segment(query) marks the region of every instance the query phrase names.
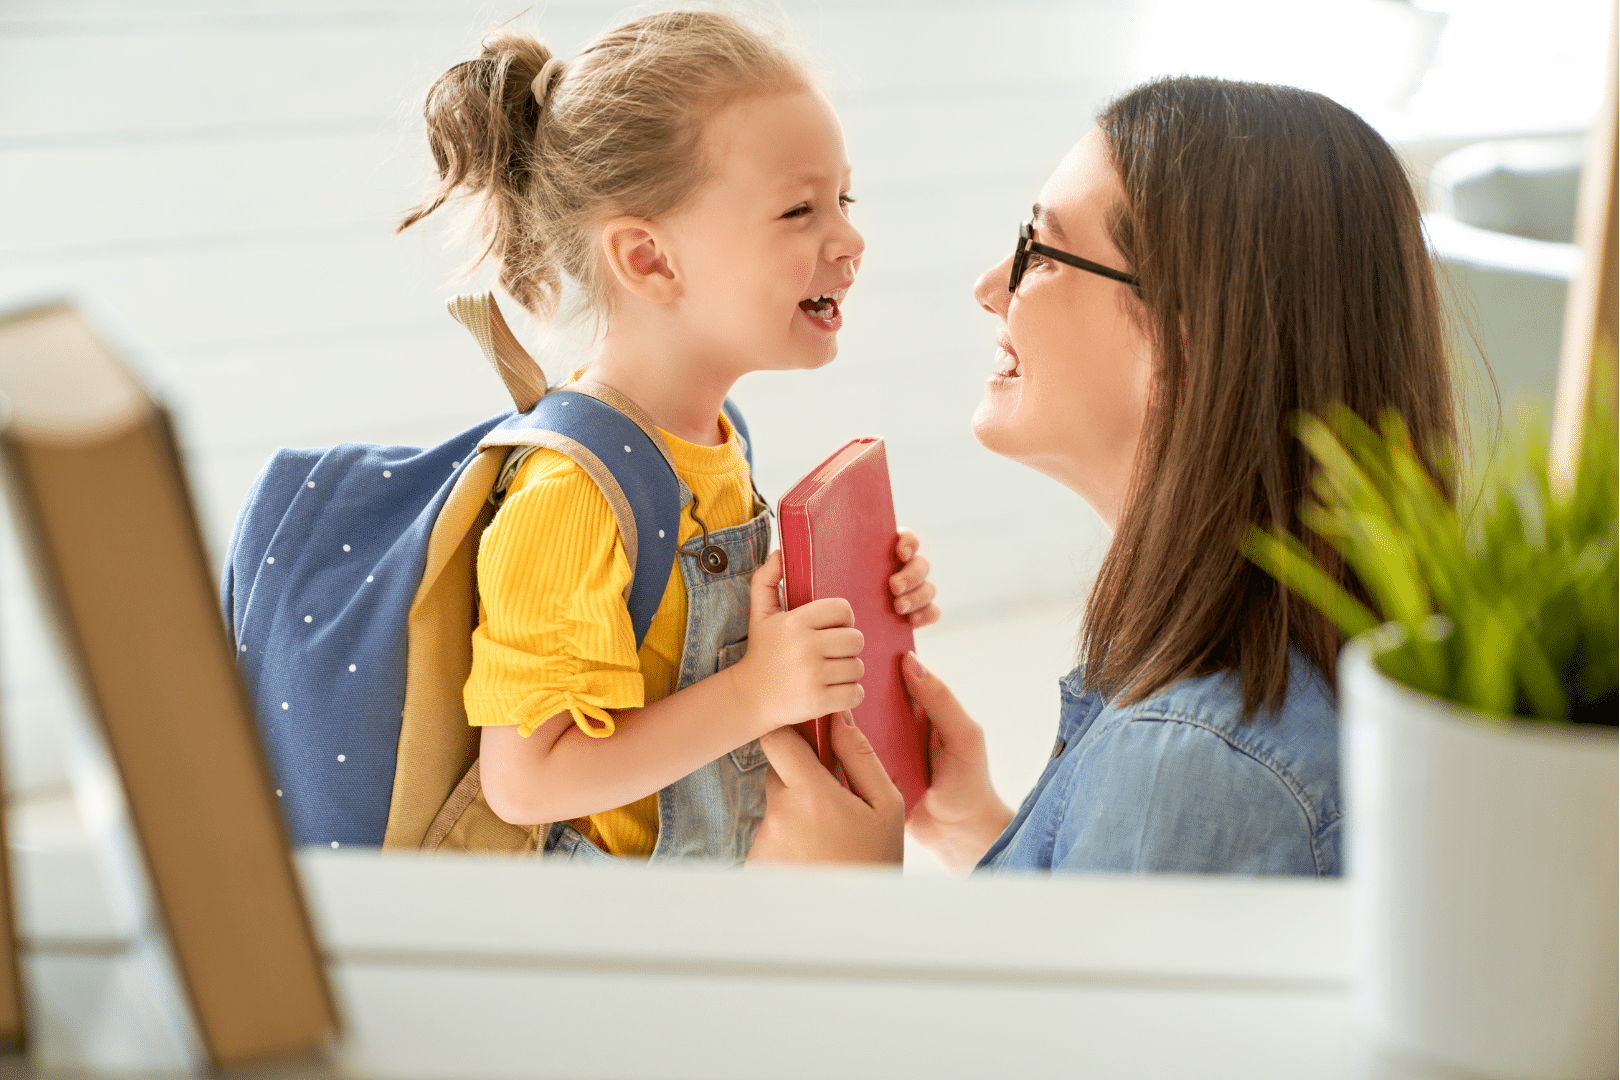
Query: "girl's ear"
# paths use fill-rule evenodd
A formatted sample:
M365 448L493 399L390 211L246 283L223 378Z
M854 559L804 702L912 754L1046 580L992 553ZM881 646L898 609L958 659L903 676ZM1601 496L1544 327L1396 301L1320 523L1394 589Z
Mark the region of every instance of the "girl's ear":
M675 300L680 292L665 249L667 242L659 233L654 223L640 218L620 217L609 220L602 228L603 255L611 272L620 285L633 295L655 304L663 304Z

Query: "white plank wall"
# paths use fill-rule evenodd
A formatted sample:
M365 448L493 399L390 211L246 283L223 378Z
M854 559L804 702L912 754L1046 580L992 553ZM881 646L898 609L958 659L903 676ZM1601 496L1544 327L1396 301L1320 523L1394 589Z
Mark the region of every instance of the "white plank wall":
M302 861L348 1018L340 1065L362 1077L848 1077L1042 1075L1261 1077L1349 1075L1342 896L1334 883L945 881L853 874L592 874L498 861L352 858L313 852ZM245 488L274 447L350 440L431 443L506 406L502 389L442 301L476 285L452 280L466 253L449 218L397 237L392 224L423 193L430 169L418 111L429 82L508 18L543 35L564 57L628 12L617 0L394 0L0 0L0 309L62 294L82 300L176 410L206 536L217 561ZM948 615L918 646L988 729L995 783L1017 802L1050 752L1058 676L1071 665L1078 611L1108 538L1091 511L1050 481L979 449L967 429L993 350L993 323L968 296L975 277L1003 256L1042 181L1107 97L1165 69L1315 81L1410 142L1421 168L1445 145L1494 130L1477 112L1453 125L1402 111L1434 49L1435 17L1389 0L1327 0L1309 7L1254 0L1214 8L1197 0L787 0L770 5L817 61L845 125L867 255L848 302L839 361L819 372L749 375L735 391L754 428L759 487L771 499L848 436L886 437L901 520L922 534ZM6 522L0 520L0 722L40 1065L50 1070L185 1074L197 1060L104 773ZM1530 23L1575 26L1597 0L1556 0L1516 12L1535 62L1520 69L1496 55L1475 75L1451 42L1482 50L1485 3L1459 0L1436 72L1412 101L1512 102L1512 130L1580 127L1586 54L1557 52ZM577 344L520 329L554 376L578 361ZM607 1000L633 1014L639 1037L577 1003ZM560 912L597 914L609 929L556 934ZM908 852L908 875L939 873L925 854Z

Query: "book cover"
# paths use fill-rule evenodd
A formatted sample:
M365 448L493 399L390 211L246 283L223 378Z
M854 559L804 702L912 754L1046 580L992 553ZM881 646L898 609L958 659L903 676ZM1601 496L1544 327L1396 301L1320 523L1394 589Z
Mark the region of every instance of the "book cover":
M337 1029L334 1003L275 802L276 796L221 621L218 599L167 414L69 305L51 305L0 317L0 457L20 532L115 762L158 905L209 1062L215 1070L319 1055Z
M805 476L780 499L778 513L783 555L785 606L790 609L820 598L841 597L850 603L865 641L862 653L864 700L852 713L903 796L908 812L928 787L928 731L926 722L915 717L901 677L900 658L915 647L910 622L893 612L888 580L901 567L894 552L897 530L883 440L860 437L846 444ZM828 768L833 765L828 716L798 726Z

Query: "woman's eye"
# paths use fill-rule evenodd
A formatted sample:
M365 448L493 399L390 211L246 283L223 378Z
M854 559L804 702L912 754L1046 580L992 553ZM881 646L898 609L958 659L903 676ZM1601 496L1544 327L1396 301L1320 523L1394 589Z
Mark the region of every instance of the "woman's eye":
M1043 255L1037 252L1030 251L1027 257L1030 265L1044 266L1049 264L1049 260Z

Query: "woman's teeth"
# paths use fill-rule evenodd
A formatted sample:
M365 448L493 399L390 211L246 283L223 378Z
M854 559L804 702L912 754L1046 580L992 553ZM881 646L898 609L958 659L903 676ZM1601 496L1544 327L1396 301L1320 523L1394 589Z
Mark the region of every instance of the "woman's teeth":
M995 361L996 365L996 374L1005 377L1021 377L1021 365L1019 360L1016 356L1009 353L1004 349L998 349Z
M802 301L797 305L812 317L826 321L830 321L838 314L840 302L847 293L847 289L841 289Z

